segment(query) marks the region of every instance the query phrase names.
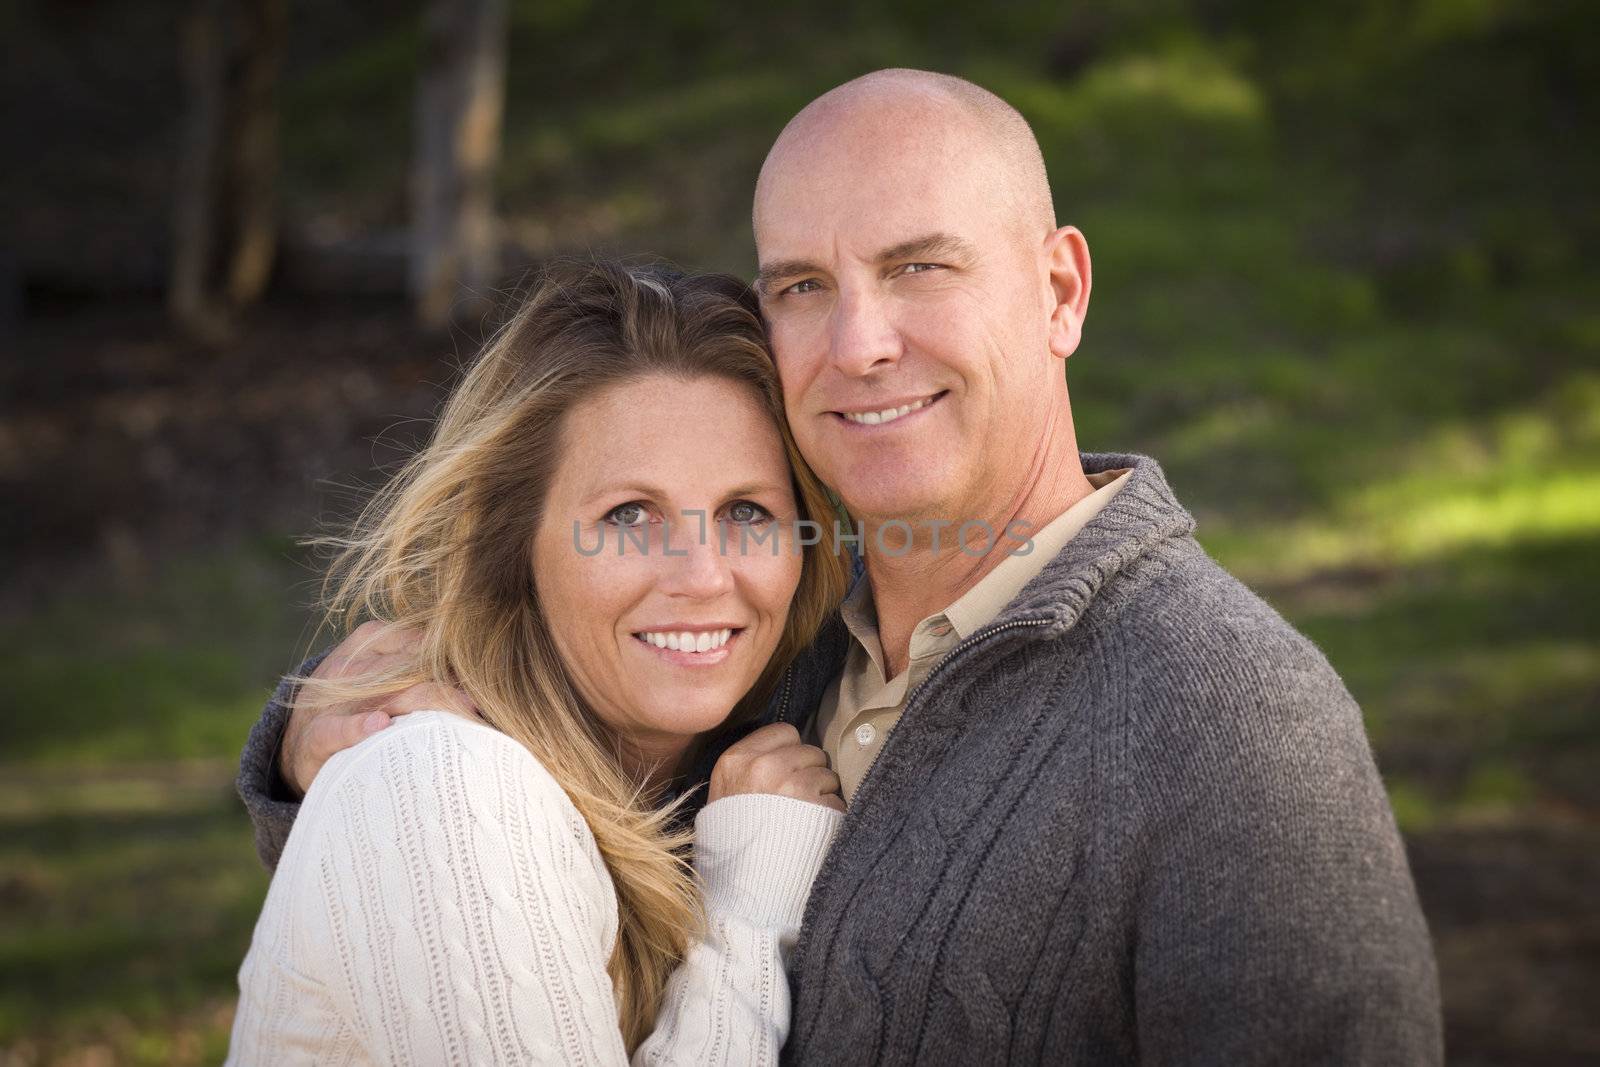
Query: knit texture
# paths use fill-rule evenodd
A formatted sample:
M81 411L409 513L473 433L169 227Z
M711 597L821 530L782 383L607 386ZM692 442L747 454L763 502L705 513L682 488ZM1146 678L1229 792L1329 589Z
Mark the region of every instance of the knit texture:
M419 712L332 758L317 777L287 841L243 968L229 1060L233 1064L326 1064L627 1063L606 963L615 945L618 921L616 895L589 828L558 785L525 748L499 732L444 712ZM657 1029L633 1057L636 1064L775 1064L790 1020L784 967L812 879L841 816L819 805L777 796L736 796L708 805L697 817L697 871L705 887L707 931L671 979Z
M1437 978L1426 927L1357 707L1319 650L1205 555L1155 461L1143 456L1084 454L1088 472L1133 467L1128 484L995 621L954 649L915 693L852 804L812 892L792 967L794 1026L783 1059L798 1064L1176 1063L1195 1064L1434 1064L1442 1058ZM804 725L845 660L849 633L834 618L781 681L766 718ZM281 689L245 751L240 782L267 862L294 808L272 800L269 771L286 713Z
M953 650L920 686L859 790L811 895L792 970L796 1022L784 1058L794 1064L1430 1064L1442 1058L1435 964L1406 861L1355 704L1318 649L1205 555L1156 464L1146 457L1085 455L1088 471L1133 467L1128 484L993 622ZM793 707L815 706L829 672L804 663L785 688Z

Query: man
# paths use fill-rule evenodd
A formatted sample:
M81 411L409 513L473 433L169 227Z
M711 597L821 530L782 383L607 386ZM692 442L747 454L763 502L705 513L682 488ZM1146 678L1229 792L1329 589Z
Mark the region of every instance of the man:
M826 93L789 122L763 165L753 207L761 292L794 433L805 456L863 526L866 568L834 625L783 679L770 716L815 732L843 781L849 814L813 892L792 968L795 1015L785 1058L798 1063L1430 1063L1441 1058L1435 966L1409 873L1355 705L1318 650L1205 555L1155 463L1142 457L1079 455L1062 364L1077 349L1091 289L1090 254L1077 229L1057 226L1041 155L1024 120L994 95L958 79L912 71L879 71ZM378 709L295 719L281 763L300 786L327 755L437 693ZM241 782L270 862L293 810L266 795L287 710L281 693L251 740ZM1032 551L1021 555L997 531L1028 531ZM325 670L359 668L340 653Z

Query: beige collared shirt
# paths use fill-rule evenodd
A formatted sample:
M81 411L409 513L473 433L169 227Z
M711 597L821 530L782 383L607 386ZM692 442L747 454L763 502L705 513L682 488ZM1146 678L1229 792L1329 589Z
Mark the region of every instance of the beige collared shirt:
M911 635L908 667L892 679L885 679L885 663L869 581L861 580L841 607L841 615L853 638L844 670L823 695L810 739L824 749L842 781L845 800L849 803L905 708L907 696L951 649L995 618L1062 548L1107 505L1124 483L1129 468L1087 475L1094 490L1032 536L1032 552L1012 556L1015 540L1003 537L991 551L1007 553L989 573L947 608L920 621Z

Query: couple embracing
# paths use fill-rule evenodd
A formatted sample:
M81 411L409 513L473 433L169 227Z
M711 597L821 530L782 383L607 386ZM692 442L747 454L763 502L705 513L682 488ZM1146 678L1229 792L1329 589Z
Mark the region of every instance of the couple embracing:
M755 191L756 283L603 263L553 269L489 344L447 402L431 441L370 505L337 558L329 607L354 633L282 684L246 747L240 783L265 861L277 869L244 967L230 1059L237 1063L1433 1063L1441 1058L1437 984L1426 928L1356 706L1318 650L1206 556L1153 460L1078 452L1063 365L1078 346L1092 279L1083 235L1057 223L1039 147L1021 116L988 91L950 76L898 70L867 75L819 97L789 123L767 157Z

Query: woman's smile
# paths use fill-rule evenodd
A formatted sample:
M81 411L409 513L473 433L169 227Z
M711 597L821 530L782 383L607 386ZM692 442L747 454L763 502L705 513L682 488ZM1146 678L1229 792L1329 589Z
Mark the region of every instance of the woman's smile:
M734 652L733 644L743 632L743 627L722 626L713 628L675 627L637 632L632 635L645 649L646 653L667 664L694 669L716 666L725 663Z

